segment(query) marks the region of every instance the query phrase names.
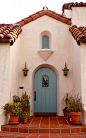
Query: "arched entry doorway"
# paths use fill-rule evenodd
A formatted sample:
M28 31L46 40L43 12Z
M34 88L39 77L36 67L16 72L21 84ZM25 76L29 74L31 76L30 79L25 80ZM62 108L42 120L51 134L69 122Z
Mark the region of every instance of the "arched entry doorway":
M56 74L52 69L47 67L43 67L43 68L38 69L35 74L34 77L34 113L57 113L57 78Z

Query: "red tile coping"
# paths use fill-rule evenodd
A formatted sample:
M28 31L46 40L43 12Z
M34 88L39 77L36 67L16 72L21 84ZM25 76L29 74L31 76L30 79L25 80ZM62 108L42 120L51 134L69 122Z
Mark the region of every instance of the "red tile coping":
M67 3L63 4L62 9L63 13L65 8L66 9L72 10L72 7L86 7L86 3L80 2L81 3L75 2L76 3L70 2L72 3Z
M86 37L86 27L84 27L80 26L79 28L75 25L74 25L70 27L69 30L76 41L79 46L80 44L80 40L81 42L84 38L85 41Z
M28 23L30 23L30 22L35 20L45 15L46 15L57 20L62 22L63 23L70 25L71 25L71 21L70 18L63 17L62 15L58 14L53 11L47 9L46 11L42 10L38 12L36 12L36 13L29 16L30 17L25 18L18 22L16 23L21 25L21 27Z
M4 133L9 132L9 133L13 133L13 132L17 133L21 134L20 133L30 134L34 133L32 134L41 134L39 135L44 134L78 134L78 133L82 134L86 133L86 125L70 125L70 124L67 119L63 117L58 117L58 116L56 117L34 117L32 118L31 116L30 122L29 122L26 124L20 124L22 123L15 125L2 125L1 128L2 132L1 135L4 131Z

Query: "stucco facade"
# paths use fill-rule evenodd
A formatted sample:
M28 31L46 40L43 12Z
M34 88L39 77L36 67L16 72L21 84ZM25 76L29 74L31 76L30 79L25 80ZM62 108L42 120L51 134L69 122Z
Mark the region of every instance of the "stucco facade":
M21 38L20 45L21 45L20 52L19 71L19 86L23 86L24 88L30 96L31 97L30 101L31 105L31 114L35 113L34 112L34 108L33 103L34 103L33 99L34 99L33 95L34 91L34 87L33 83L34 79L34 75L37 70L38 69L42 67L49 67L53 69L56 72L57 76L57 109L58 115L61 115L62 113L61 103L62 97L65 93L71 91L72 89L72 75L69 71L68 77L64 77L63 75L62 68L64 68L65 64L66 61L68 68L71 68L72 66L71 50L70 43L70 36L71 36L67 30L69 30L69 26L66 25L49 17L45 16L42 17L36 20L32 23L30 23L24 26L21 34ZM39 51L44 52L44 49L42 49L42 37L41 33L46 34L47 32L52 35L49 37L50 43L50 49L45 50L46 53L47 51L47 56L49 51L53 51L53 52L47 60L46 62L41 56L40 57ZM28 69L29 68L28 76L26 77L23 76L22 68L23 69L26 61L27 65ZM21 96L21 90L18 91L20 91L19 93ZM43 56L45 57L45 52ZM35 29L35 34L34 32ZM69 40L68 42L66 41Z
M51 16L51 12L47 10L46 14L45 11L40 12L40 17L42 13L43 15L39 18L37 13L34 15L29 17L24 19L26 20L22 20L20 24L22 28L22 32L20 34L18 38L17 37L18 34L12 37L10 33L7 37L11 37L11 41L12 46L11 47L9 43L5 44L6 43L0 43L0 56L3 58L0 58L0 65L1 63L0 70L0 99L1 97L0 103L0 107L5 103L13 100L13 96L16 95L21 96L22 92L26 91L29 96L30 94L30 105L31 115L34 115L34 76L37 70L41 68L46 67L50 68L56 73L57 79L57 111L57 115L63 115L62 109L63 109L62 103L62 99L65 94L69 92L73 92L74 94L79 93L82 97L82 101L85 105L86 104L85 99L86 97L85 90L86 84L85 86L86 76L86 63L85 65L86 59L86 42L82 43L80 38L84 37L84 34L81 34L81 37L72 36L72 35L76 34L72 32L72 30L75 26L77 31L78 30L81 31L76 27L79 26L80 25L85 26L86 21L85 17L86 13L86 11L85 7L72 7L72 8L71 12L69 9L64 10L64 16L72 18L71 19L71 25L70 23L70 19L56 14L52 11L52 19ZM49 38L49 49L42 49L42 37L46 34ZM65 65L65 61L69 71L67 76L64 76L62 70ZM24 77L22 69L25 67L25 62L28 69L29 69L28 74L29 75L25 76ZM74 25L75 25L71 30L69 32L69 28ZM84 116L84 125L85 123L85 114ZM21 90L20 87L24 87ZM25 24L23 26L23 23L27 23ZM83 15L82 17L82 13L84 13ZM37 18L35 17L33 16L37 16Z

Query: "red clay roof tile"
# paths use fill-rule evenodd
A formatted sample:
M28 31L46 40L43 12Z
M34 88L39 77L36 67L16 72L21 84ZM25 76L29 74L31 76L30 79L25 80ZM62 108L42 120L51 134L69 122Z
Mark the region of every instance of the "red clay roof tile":
M26 24L32 21L32 18L30 17L28 17L23 20L25 24Z
M45 15L45 11L41 10L43 11L36 12L37 15L38 13L40 17Z
M24 26L25 24L24 20L22 20L19 22L16 23L19 24L22 28L23 24Z
M46 9L48 10L43 10L35 13L35 14L30 15L29 17L25 18L13 25L14 24L0 24L0 39L4 39L2 40L7 39L9 39L11 44L12 45L15 41L21 32L22 31L21 27L30 22L36 20L36 19L45 15L46 15L57 20L62 22L63 23L70 25L71 25L71 20L68 18L61 16L63 15L58 14L53 11Z
M15 42L15 41L20 33L21 33L22 29L21 29L20 25L14 24L15 25L11 24L5 24L1 26L0 24L0 40L3 39L10 39L10 44L14 44L12 43Z
M28 17L23 19L19 22L16 23L19 24L22 26L32 21L36 20L36 19L41 17L42 16L46 15L57 20L69 25L71 25L71 20L68 18L61 16L63 15L58 14L53 11L47 9L45 12L44 10L34 13L36 14L33 14Z
M32 20L35 20L40 17L39 13L38 13L28 16L32 18Z
M62 10L64 13L64 9L68 9L71 10L73 6L74 7L86 7L86 3L80 2L81 3L75 2L77 3L70 2L72 3L67 3L63 4Z
M69 30L74 38L77 42L78 45L80 45L80 40L82 39L86 39L86 27L79 27L78 29L76 25L74 25L70 27Z

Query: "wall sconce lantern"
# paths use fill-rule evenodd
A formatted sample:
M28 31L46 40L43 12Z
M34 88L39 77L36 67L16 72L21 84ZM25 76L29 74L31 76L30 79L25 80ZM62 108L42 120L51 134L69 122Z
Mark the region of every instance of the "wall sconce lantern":
M26 67L26 61L25 63L25 68L23 69L22 70L24 74L24 76L27 76L27 72L30 70L27 68Z
M63 70L62 68L64 76L67 76L69 70L66 65L66 61L65 64L65 66Z

